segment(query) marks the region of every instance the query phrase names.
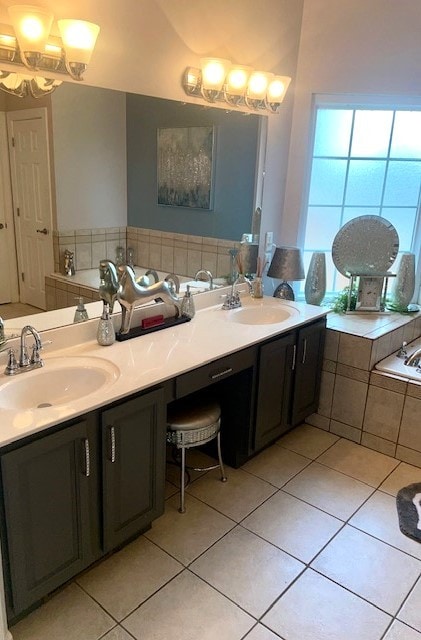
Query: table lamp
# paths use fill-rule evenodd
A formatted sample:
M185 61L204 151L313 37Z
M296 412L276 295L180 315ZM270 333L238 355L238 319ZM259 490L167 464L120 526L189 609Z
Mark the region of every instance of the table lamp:
M267 275L269 277L282 280L281 284L275 289L273 296L279 298L290 300L295 300L293 289L287 281L291 281L304 280L305 276L301 250L295 247L276 247Z

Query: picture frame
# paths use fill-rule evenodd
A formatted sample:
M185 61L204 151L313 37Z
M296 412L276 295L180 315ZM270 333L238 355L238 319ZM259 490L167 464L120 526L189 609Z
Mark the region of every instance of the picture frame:
M380 311L382 299L384 278L379 276L360 276L359 279L356 306L356 311Z
M213 126L193 126L195 127L157 128L157 188L158 205L206 210L212 210L213 206L214 142L215 134Z

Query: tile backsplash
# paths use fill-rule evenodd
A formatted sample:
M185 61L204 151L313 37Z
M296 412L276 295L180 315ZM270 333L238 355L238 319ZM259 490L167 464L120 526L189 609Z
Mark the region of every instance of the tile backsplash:
M93 229L56 231L54 235L54 268L57 273L63 272L63 255L66 248L74 253L75 270L97 268L100 260L106 258L116 261L116 247L133 248L134 264L192 277L199 269L209 269L215 277L227 276L230 271L230 263L229 248L240 248L240 243L230 240L181 234L134 227L114 227Z

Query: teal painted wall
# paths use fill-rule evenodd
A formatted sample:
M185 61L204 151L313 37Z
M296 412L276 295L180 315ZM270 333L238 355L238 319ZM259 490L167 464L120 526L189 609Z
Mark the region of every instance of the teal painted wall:
M242 233L250 232L253 209L260 116L228 113L220 109L208 108L127 93L127 169L128 225L138 227L195 235L240 240ZM213 210L206 210L163 206L157 205L157 128L165 127L210 126L215 126L214 163L214 187Z

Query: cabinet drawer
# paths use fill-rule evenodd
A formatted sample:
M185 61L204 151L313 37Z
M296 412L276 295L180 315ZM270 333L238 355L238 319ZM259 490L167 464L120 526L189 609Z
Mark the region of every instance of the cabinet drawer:
M200 368L177 377L175 385L176 398L180 398L184 396L204 388L221 381L243 370L254 366L256 359L256 348L252 347L214 361Z

